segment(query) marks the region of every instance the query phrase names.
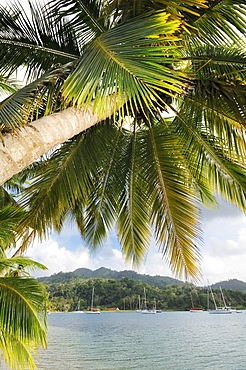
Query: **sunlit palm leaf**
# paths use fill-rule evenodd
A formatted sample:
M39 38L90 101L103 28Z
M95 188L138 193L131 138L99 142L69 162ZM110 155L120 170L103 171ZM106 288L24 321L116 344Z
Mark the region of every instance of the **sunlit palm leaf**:
M36 353L34 344L29 343L25 343L25 340L19 340L14 334L7 332L9 331L0 330L0 348L4 357L6 363L9 369L14 370L20 370L28 368L28 370L34 370L37 368L34 359L32 355Z
M0 271L7 269L16 270L20 269L19 274L20 272L20 276L24 267L25 271L30 270L28 271L33 271L38 269L47 270L47 269L44 265L40 263L24 257L20 256L21 257L3 258L5 259L0 258Z
M47 300L47 293L44 285L34 279L16 278L4 278L0 277L0 325L1 329L0 333L1 341L0 339L1 348L8 362L13 363L24 363L23 354L32 366L33 362L30 357L32 350L41 346L46 346L46 333L47 327L44 302ZM13 350L10 349L13 342Z
M137 101L151 109L153 102L156 96L156 91L161 91L167 94L181 91L183 74L172 69L172 65L178 56L177 45L174 43L179 39L173 34L179 30L180 22L177 20L171 20L168 14L159 12L139 17L135 19L104 33L93 42L81 60L77 68L67 80L64 86L64 95L78 105L89 104L93 98L99 114L103 116L103 112L108 101L108 95L114 94L112 98L120 105L127 100L132 100L131 104L127 103L129 111L132 104L135 108ZM166 36L158 37L159 34L163 34ZM154 46L157 42L159 46Z

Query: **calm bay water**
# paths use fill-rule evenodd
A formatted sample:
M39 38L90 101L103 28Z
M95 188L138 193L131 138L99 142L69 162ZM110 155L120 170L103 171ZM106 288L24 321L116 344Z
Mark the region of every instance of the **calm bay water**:
M199 313L181 312L165 312L154 315L145 315L133 312L103 313L99 315L90 315L74 313L50 313L49 318L49 348L41 351L37 364L39 370L128 370L132 369L139 370L220 370L246 370L246 311L240 314L236 313L228 315L211 315L206 312ZM6 367L0 365L0 370Z
M74 313L50 313L49 318L49 348L42 351L37 362L39 370L71 370L75 369L86 370L148 370L152 369L161 370L201 370L205 369L214 370L220 369L241 370L246 370L246 311L240 314L236 313L229 315L211 315L206 312L201 313L179 312L165 312L154 315L144 315L140 313L103 313L99 315L90 315Z

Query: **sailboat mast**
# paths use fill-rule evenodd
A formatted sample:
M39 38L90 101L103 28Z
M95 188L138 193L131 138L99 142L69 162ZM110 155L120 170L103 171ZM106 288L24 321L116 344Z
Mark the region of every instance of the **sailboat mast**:
M144 286L144 292L145 304L145 308L147 308L146 294L146 291Z
M92 294L91 307L91 311L93 308L94 294L94 286L92 289Z
M217 307L214 296L210 285L209 289L210 287L210 290L214 304L216 310L217 308Z
M220 288L221 296L223 301L224 307L227 307L226 304L224 296L222 290L221 286Z

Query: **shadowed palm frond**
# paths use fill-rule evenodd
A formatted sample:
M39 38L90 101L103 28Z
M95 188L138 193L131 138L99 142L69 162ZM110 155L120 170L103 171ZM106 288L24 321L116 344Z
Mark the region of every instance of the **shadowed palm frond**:
M161 122L142 132L143 140L143 145L142 147L144 160L143 177L148 185L149 200L151 205L150 221L155 229L154 235L158 246L175 274L186 278L189 276L195 279L199 277L199 264L200 256L199 247L201 232L199 222L198 195L193 185L193 179L186 168L184 154L176 136Z
M50 19L47 12L37 2L34 6L32 1L29 1L29 9L31 13L31 19L20 3L13 3L10 10L0 6L0 57L1 61L0 70L2 74L10 74L20 67L26 66L26 76L30 79L38 78L44 72L59 64L64 64L76 60L79 55L79 49L77 43L77 39L71 29L64 24L64 20L55 22Z
M21 127L29 122L33 119L38 119L40 116L47 115L56 111L56 110L64 108L64 100L62 99L60 90L64 80L71 70L71 66L65 65L42 75L40 78L18 90L16 92L0 102L0 113L1 131L0 136L3 140L3 134L7 132L16 131Z
M24 216L25 215L25 211L18 206L14 205L9 205L0 210L0 244L1 246L6 248L12 245L13 246L15 245L16 237L16 231L17 225Z
M244 37L246 24L246 5L244 1L240 0L214 0L208 0L207 5L208 5L207 9L194 9L199 12L199 17L189 18L189 24L195 26L193 36L196 34L197 40L195 37L193 40L199 44L208 42L214 45L218 45L221 43L237 43L241 44L241 39ZM192 38L188 38L191 43Z

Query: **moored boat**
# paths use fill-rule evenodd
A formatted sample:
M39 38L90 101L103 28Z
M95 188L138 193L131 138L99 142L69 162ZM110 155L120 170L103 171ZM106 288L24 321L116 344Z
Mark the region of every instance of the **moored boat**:
M198 312L202 312L205 311L201 308L192 308L191 307L190 312L200 313Z
M225 306L219 307L217 306L215 300L211 287L209 285L208 295L209 293L209 289L214 303L215 309L208 309L209 314L230 314L232 313L232 309L226 305L225 299L222 290L220 286L220 289L221 295L224 305Z
M86 310L86 314L100 314L102 313L98 310L94 308L93 309L94 297L94 288L93 286L92 293L91 306L91 310L87 311Z

